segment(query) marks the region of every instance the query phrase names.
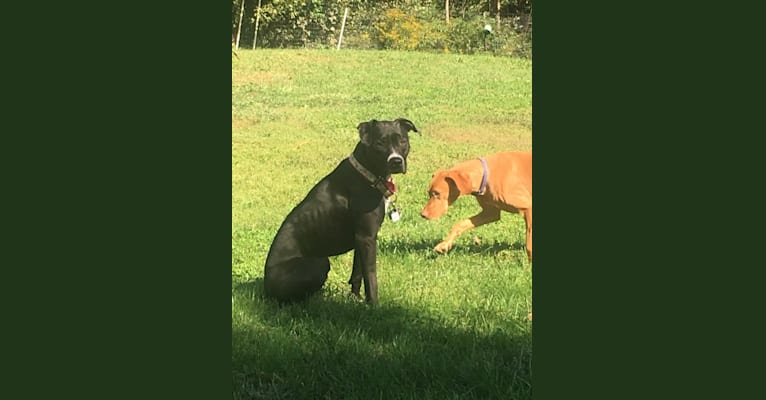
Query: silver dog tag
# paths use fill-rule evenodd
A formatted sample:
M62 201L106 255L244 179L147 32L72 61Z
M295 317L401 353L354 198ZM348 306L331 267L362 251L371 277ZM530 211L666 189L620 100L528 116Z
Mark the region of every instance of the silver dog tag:
M398 210L395 209L391 211L389 215L392 222L396 222L399 221L400 217L400 212L399 214Z
M388 213L390 218L392 222L396 222L399 221L400 217L400 213L394 202L392 201L390 205L391 207L389 212Z

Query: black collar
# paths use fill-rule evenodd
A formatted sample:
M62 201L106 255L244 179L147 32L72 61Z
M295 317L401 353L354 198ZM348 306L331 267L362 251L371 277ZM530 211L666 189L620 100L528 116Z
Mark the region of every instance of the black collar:
M365 178L371 185L382 193L385 198L392 196L396 191L396 187L390 175L386 177L379 177L377 176L366 168L356 159L352 153L348 158L349 161L353 168Z

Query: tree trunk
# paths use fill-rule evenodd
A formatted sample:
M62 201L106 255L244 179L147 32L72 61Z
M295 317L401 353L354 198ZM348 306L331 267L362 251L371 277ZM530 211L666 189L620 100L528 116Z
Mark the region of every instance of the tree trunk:
M253 42L252 49L255 49L256 47L257 38L259 23L260 16L261 0L258 0L258 5L256 11L256 18L254 30L254 37Z
M449 1L450 0L445 0L445 7L446 23L449 24L450 22L449 2Z
M239 48L240 36L241 32L242 20L244 12L244 8L245 2L247 0L241 0L241 7L239 16L239 20L237 28L237 33L235 47L237 49Z
M497 24L496 28L495 29L499 31L501 19L501 0L497 0L496 4L497 4L496 24Z

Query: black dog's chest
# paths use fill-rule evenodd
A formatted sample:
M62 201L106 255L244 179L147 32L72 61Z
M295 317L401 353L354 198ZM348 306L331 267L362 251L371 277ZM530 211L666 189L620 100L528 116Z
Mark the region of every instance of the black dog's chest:
M300 244L303 250L307 255L318 256L328 256L342 254L352 249L354 242L354 238L353 219L350 214L341 210L334 210L337 212L326 212L322 214L308 216L305 220L299 222L296 229L299 233L299 237L304 238Z

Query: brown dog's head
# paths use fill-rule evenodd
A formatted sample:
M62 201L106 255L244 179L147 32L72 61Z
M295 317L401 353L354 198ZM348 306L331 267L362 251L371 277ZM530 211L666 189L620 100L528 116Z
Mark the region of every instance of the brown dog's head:
M429 220L434 220L439 218L446 213L448 208L459 196L468 194L472 191L470 178L465 172L456 170L448 170L446 171L438 171L434 174L428 190L429 199L425 206L421 212L421 216Z

